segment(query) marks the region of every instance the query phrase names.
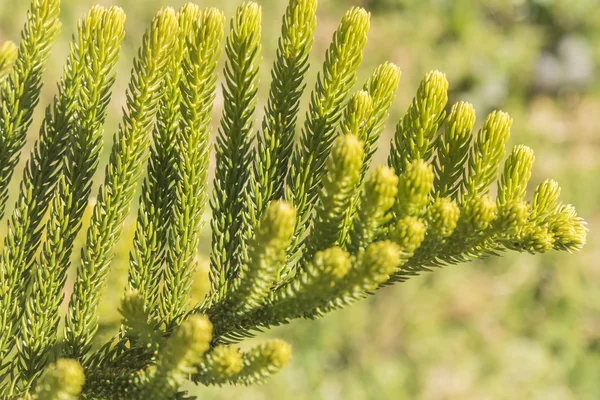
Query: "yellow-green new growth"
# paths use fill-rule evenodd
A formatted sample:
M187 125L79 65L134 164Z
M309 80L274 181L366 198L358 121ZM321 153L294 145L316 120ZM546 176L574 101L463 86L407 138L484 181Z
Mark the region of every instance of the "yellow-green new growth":
M326 172L323 178L322 187L319 193L315 216L314 226L307 240L303 259L304 263L312 258L317 251L329 248L335 245L343 246L349 227L349 213L353 198L358 191L357 187L360 177L361 167L363 159L363 143L354 133L349 133L338 138L333 145L330 156L327 161Z
M218 346L205 357L205 361L201 366L198 374L193 375L192 380L205 384L220 385L224 384L245 385L260 384L268 377L280 371L290 361L292 349L290 345L281 340L275 339L266 342L253 348L247 352L241 353L239 349L228 346Z
M460 102L453 105L447 118L444 124L444 131L438 138L435 144L435 159L432 164L434 169L435 176L434 185L434 189L437 195L441 197L450 197L454 199L458 199L460 185L465 163L467 162L472 135L472 131L475 124L475 111L473 107L470 103Z
M388 165L395 169L397 174L402 174L412 161L420 159L428 161L432 154L437 132L445 117L444 109L448 99L447 94L448 82L444 74L438 71L432 71L425 76L419 87L416 95L408 109L406 115L397 123L395 134L392 140L390 154L388 160Z
M503 228L501 236L506 247L516 250L527 250L533 252L544 252L552 249L552 239L547 227L528 222L530 211L530 206L525 200L527 185L529 181L534 160L533 150L525 146L520 145L515 147L505 162L503 171L498 182L497 206L500 218L498 224Z
M427 230L425 238L411 260L411 264L425 264L427 260L434 260L437 255L447 240L453 233L457 225L460 215L460 211L456 202L446 197L435 199L427 209L424 219L427 226Z
M427 210L426 217L425 217L428 227L428 233L442 239L450 236L453 232L456 226L460 213L458 206L455 202L448 198L437 198Z
M145 304L145 299L141 296L137 290L130 290L126 292L121 301L119 311L122 316L122 323L126 334L131 340L133 345L137 345L138 347L147 348L155 346L159 340L159 335L156 329L156 323L151 320Z
M159 364L168 369L169 367L176 368L183 372L189 369L200 360L204 352L209 349L209 345L212 335L212 325L206 317L198 315L193 315L181 324L166 344L164 351L160 351L163 357L158 356L160 360Z
M85 377L83 369L76 360L68 359L58 359L55 363L49 366L46 370L43 377L36 387L35 395L32 397L36 400L74 400L78 399L84 384Z
M209 349L212 335L212 325L206 317L199 315L193 315L183 322L175 331L158 353L156 364L146 369L144 378L136 389L138 398L145 399L170 400L176 394L178 389L188 378L190 374L196 372L195 365L201 362L203 354Z
M381 285L389 280L391 274L401 266L404 261L402 250L400 246L388 240L371 243L366 250L360 252L349 271L337 285L330 296L327 304L314 309L312 313L306 316L316 317L335 309L344 307L353 303L366 297Z
M479 232L483 232L488 228L495 217L497 208L495 203L489 195L482 195L484 196L474 197L463 203L460 217L458 230L464 230L464 235L472 235L474 230Z
M561 189L556 181L548 179L537 186L534 193L527 225L522 234L524 241L515 246L517 250L525 250L537 252L547 251L552 249L559 250L573 251L581 249L585 243L587 230L585 223L577 214L572 205L562 205L559 199Z
M272 297L260 314L265 316L266 320L269 324L277 324L293 318L313 316L317 309L326 305L332 297L332 289L339 284L350 269L352 262L350 255L339 247L333 247L315 254L313 261L306 266L293 281L274 293Z
M269 326L283 323L290 319L301 317L311 317L319 307L325 306L331 299L333 295L332 289L337 286L350 269L352 261L351 256L345 251L338 247L333 247L322 251L317 252L312 261L303 270L299 272L297 277L280 288L272 294L264 306L241 320L242 326L235 328L232 337L233 341L238 335L238 330L244 331L248 329L255 328L257 323L261 325ZM222 340L220 336L224 334L235 325L219 327L218 339Z
M498 183L498 191L497 200L499 205L512 201L517 201L525 199L527 185L531 176L531 171L535 158L532 150L528 146L518 145L513 150L504 164L504 169Z
M362 185L365 176L370 166L372 157L377 149L378 141L389 115L389 111L395 98L401 75L400 70L397 66L391 63L384 63L376 68L363 87L363 91L369 96L368 100L363 94L365 104L367 101L370 103L368 119L357 129L359 137L363 141L364 149L363 162L361 168L361 175L357 186ZM356 213L360 203L360 193L356 193L353 199L347 214L347 220L344 225L346 230L352 229L352 219L356 218ZM342 242L343 244L348 236L348 232L342 232ZM351 120L351 117L345 117L345 120ZM362 92L357 92L355 96L359 95Z
M586 223L582 218L578 216L576 210L571 204L561 206L555 220L550 223L550 232L552 233L554 241L554 249L558 250L569 251L569 252L581 250L586 243L587 229Z
M479 132L476 136L469 155L468 167L464 168L462 190L466 195L475 196L488 193L490 185L496 180L500 163L505 153L505 147L510 135L510 129L512 125L512 118L507 114L501 111L495 111L488 115L488 116Z
M388 280L391 273L402 265L402 249L399 245L389 241L374 242L361 254L358 261L358 266L351 272L356 275L358 287L353 290L370 291L375 289L382 283Z
M244 368L238 373L234 382L239 384L248 385L260 383L270 376L280 371L290 361L292 354L292 346L281 340L276 339L268 341L261 345L255 347L243 355Z
M425 208L429 203L431 199L431 191L433 187L434 175L432 167L422 160L418 159L411 162L399 177L398 190L398 196L394 208L397 219L406 216L414 216L418 217L424 214Z
M372 157L377 149L380 136L384 129L389 116L389 111L394 101L399 84L401 75L399 67L392 63L386 62L376 68L362 88L369 94L372 101L372 112L369 120L364 129L364 138L362 138L364 145L364 161L362 171L362 178L365 175L370 165Z
M364 148L365 140L367 140L367 131L373 112L373 102L369 94L366 90L359 90L352 95L347 104L342 117L339 131L343 134L353 134L361 141L363 153L360 162L360 172L355 184L355 189L351 196L349 204L345 207L344 214L344 218L337 243L339 245L344 246L347 240L352 220L356 212L357 202L359 201L360 191L359 189L362 183L364 166L365 166L364 160L365 156Z
M411 254L419 247L424 239L427 227L422 220L412 216L408 216L401 219L396 222L395 226L391 229L389 237L392 241L399 245L404 253Z
M148 324L148 315L145 309L144 299L142 298L137 290L128 290L123 297L119 310L123 318L123 323L127 329L129 328L137 334Z
M311 96L311 100L299 144L294 150L288 178L288 187L287 198L291 200L297 211L296 240L291 249L292 259L297 257L297 252L302 246L302 241L321 186L320 182L325 169L326 161L335 138L335 132L342 114L345 99L356 81L356 72L362 60L362 51L366 43L370 22L370 14L361 8L351 8L344 16L333 36L332 42L326 54L323 69L318 75L316 84Z
M460 215L455 229L451 236L446 240L444 246L434 256L443 264L448 263L452 264L466 261L470 258L474 258L479 256L483 253L493 250L495 246L490 240L495 234L497 210L496 203L489 195L481 195L483 196L470 197L462 202L460 206Z
M381 235L383 228L391 217L390 211L396 200L398 192L398 178L392 169L386 166L378 165L375 169L368 177L362 189L358 210L351 225L350 240L347 247L350 252L354 254L365 249L367 245L374 241L377 237Z
M220 385L228 383L233 380L238 373L243 369L244 365L243 356L241 352L238 348L231 346L219 345L206 354L203 361L198 368L198 372L192 376L193 382L200 383L207 385Z
M240 271L241 275L233 281L231 288L225 297L209 313L215 322L225 318L232 321L237 317L237 313L244 313L260 307L272 291L273 284L277 281L280 272L286 260L286 251L290 244L294 231L296 214L294 209L289 203L282 201L272 201L268 206L255 232L254 238L250 241L247 262Z
M516 227L511 228L511 235L504 237L503 243L507 248L520 251L527 251L531 253L542 253L553 249L570 251L579 250L586 242L587 229L585 223L577 214L573 206L559 203L560 188L554 180L547 180L536 187L531 205L528 209L529 215L526 221L520 220ZM530 157L521 157L526 165L528 160L532 161L532 152L529 150Z
M527 202L523 200L516 200L507 202L499 205L497 199L497 218L495 222L495 228L498 234L505 237L508 237L524 225L527 221L530 210Z
M350 98L343 113L339 130L343 134L351 133L357 136L363 143L366 139L366 129L373 112L373 102L368 92L364 90L360 90L353 94Z
M536 187L534 192L532 201L530 219L540 223L547 223L549 219L551 219L556 209L560 204L560 199L561 189L558 183L552 179L547 179Z
M419 271L419 267L406 267L406 263L410 260L423 243L426 237L427 227L423 220L412 216L407 216L397 221L390 229L388 236L389 240L393 242L399 246L401 258L399 268L391 274L389 279L385 284L391 284L397 282L402 282L408 279L413 275L417 275Z

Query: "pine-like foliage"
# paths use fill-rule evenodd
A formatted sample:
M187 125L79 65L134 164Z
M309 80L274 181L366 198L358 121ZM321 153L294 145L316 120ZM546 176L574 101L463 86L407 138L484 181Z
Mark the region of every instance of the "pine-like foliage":
M244 352L235 345L253 334L296 318L315 318L371 295L379 288L438 267L511 250L541 253L552 250L575 252L585 245L587 228L572 206L561 202L559 184L548 179L526 194L535 156L529 147L516 145L503 162L513 120L503 111L492 112L475 134L475 111L469 103L447 104L448 81L439 71L427 73L404 117L397 124L387 164L370 167L400 80L400 69L389 62L377 67L361 88L353 93L369 27L369 13L357 7L347 11L335 33L310 98L303 127L297 125L316 23L316 0L290 0L283 21L264 118L257 131L254 122L261 48L261 8L253 2L243 3L236 11L226 36L224 14L188 3L179 10L160 9L141 41L126 94L126 103L80 255L61 335L59 328L67 274L103 146L103 129L126 19L122 9L95 7L80 20L55 98L48 107L22 178L0 257L0 397L5 398L50 399L189 399L180 387L188 380L200 385L255 384L278 372L291 358L291 346L273 339ZM33 0L19 47L7 41L0 50L0 217L4 214L8 190L39 96L43 67L59 30L59 0ZM144 170L134 238L130 253L128 287L121 302L122 325L119 333L104 345L95 342L100 297L120 234ZM188 304L204 214L211 204L210 292L200 304ZM222 76L223 109L215 147L216 163L212 197L208 195L213 103L216 95L219 59L223 49L227 58Z
M211 206L213 214L211 222L212 232L211 272L213 291L217 299L223 295L227 289L227 283L239 270L246 251L245 237L249 204L244 197L251 170L251 150L254 137L254 115L258 85L258 71L261 46L261 9L256 3L248 2L239 6L231 23L230 32L225 45L227 59L224 71L225 82L223 86L224 106L221 121L221 128L217 137L215 181Z

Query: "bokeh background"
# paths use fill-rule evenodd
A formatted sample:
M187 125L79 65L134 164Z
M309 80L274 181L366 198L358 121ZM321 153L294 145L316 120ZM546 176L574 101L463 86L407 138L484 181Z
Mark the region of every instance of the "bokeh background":
M600 399L600 224L600 16L599 0L321 0L309 79L311 86L334 30L346 9L357 4L372 11L372 25L358 84L364 81L376 65L388 60L398 64L403 72L400 88L378 157L383 163L395 122L403 115L424 73L434 68L445 72L450 80L450 101L467 100L475 105L480 123L487 112L499 107L515 117L511 142L532 146L537 156L531 187L551 176L562 184L564 201L574 204L589 224L588 244L580 254L548 254L534 257L519 253L441 269L379 292L377 296L318 321L299 321L273 330L267 335L282 337L294 345L294 358L284 371L266 384L250 388L189 388L203 399L350 399ZM77 19L94 4L121 6L128 15L127 30L106 129L105 160L120 116L134 53L153 14L162 6L180 7L184 0L62 0L63 33L52 53L46 75L42 104L51 101ZM128 250L135 226L135 212L131 213L103 297L100 340L110 337L118 328L117 304L125 283ZM264 105L285 0L257 0L263 7L263 63L260 96ZM0 0L0 40L18 40L28 0ZM202 6L217 6L231 16L239 0L196 0ZM207 286L206 268L199 269L193 296L200 300ZM27 146L31 148L39 126L41 107L36 115ZM205 259L210 237L206 227L199 257ZM218 121L222 99L218 96L213 120ZM101 168L95 185L101 181Z

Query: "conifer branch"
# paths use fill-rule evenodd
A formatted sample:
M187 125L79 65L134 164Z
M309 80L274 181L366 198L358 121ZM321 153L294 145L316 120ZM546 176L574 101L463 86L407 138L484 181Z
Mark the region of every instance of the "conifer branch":
M472 258L477 258L494 250L493 240L495 227L497 219L497 208L493 199L487 195L475 197L470 197L461 203L460 210L460 216L453 234L448 239L446 244L439 252L438 258L441 264L453 264L466 261Z
M372 158L377 149L380 136L385 127L385 124L389 116L388 112L392 105L399 83L401 74L399 68L395 65L391 63L384 63L376 68L372 75L364 85L363 90L369 95L371 106L371 110L368 118L359 129L359 136L364 144L364 159L361 168L361 174L357 187L360 187L363 183L364 178L370 166ZM353 198L349 209L346 215L346 220L344 224L346 232L342 233L342 238L341 243L345 243L349 236L348 230L352 229L357 210L360 206L360 191Z
M248 352L243 354L243 367L237 375L229 381L233 384L249 385L262 383L270 376L280 371L290 360L292 351L291 346L282 340L274 339L253 348Z
M464 176L462 182L464 192L473 196L489 193L489 186L496 180L500 162L504 156L505 152L505 147L510 135L510 130L512 123L511 117L505 113L500 111L496 111L488 115L481 129L476 137L470 152L468 168L463 169Z
M242 353L237 347L222 345L216 347L205 356L203 361L198 367L198 372L192 376L192 381L196 383L200 383L204 385L221 385L232 382L244 367L244 362Z
M431 158L437 132L444 119L447 100L448 83L444 74L438 71L432 71L427 74L421 83L415 96L406 114L397 124L395 134L392 140L390 153L388 159L388 165L396 170L396 174L402 174L412 161L420 159L427 161Z
M494 206L492 201L487 195L489 186L496 178L499 163L504 154L504 147L508 139L510 126L512 122L507 114L500 112L496 112L489 115L471 147L469 154L468 167L463 170L463 177L460 183L460 192L462 196L460 217L453 235L448 238L445 245L440 248L438 252L428 254L427 260L421 259L422 265L440 265L465 261L471 258L477 258L485 254L493 254L499 247L498 239L500 235L510 237L508 230L513 231L524 224L527 217L528 205L521 199L505 202L499 210ZM473 230L474 226L481 229Z
M534 244L534 252L541 252L549 250L550 244L554 250L570 251L569 252L580 250L585 245L587 228L585 223L577 214L572 205L565 205L560 202L560 186L554 180L548 179L537 186L534 192L528 223L530 232L528 231L530 246ZM536 240L530 240L536 238L536 233L540 233L544 236L551 235L551 239L544 241ZM539 248L541 244L546 246L543 248Z
M158 106L156 121L153 132L153 145L151 146L147 169L147 176L144 180L140 197L136 229L130 259L128 286L130 290L136 290L144 299L145 308L156 315L158 309L155 305L159 292L159 285L161 281L161 267L166 262L165 257L168 229L170 225L174 195L172 187L176 181L176 166L173 161L176 157L175 145L178 141L179 127L181 123L180 110L181 97L180 82L183 71L182 61L187 50L186 40L201 12L199 6L187 4L178 11L177 16L179 26L178 37L168 62L168 68Z
M399 176L398 185L398 195L394 207L394 211L397 218L401 218L408 216L421 217L424 213L431 200L431 192L434 180L434 174L431 165L427 164L423 160L417 159L408 164L403 173Z
M305 235L309 227L309 220L320 188L320 184L330 150L335 138L334 134L341 118L345 100L356 81L356 72L362 60L362 51L366 43L370 22L370 14L361 8L351 8L344 16L333 36L332 42L326 54L322 72L318 73L316 85L311 94L311 99L299 146L294 149L288 180L289 189L286 195L296 208L297 216L295 239L291 249L291 262L296 261L299 256ZM289 274L289 270L284 273Z
M259 221L269 201L284 198L284 185L293 148L297 121L300 105L300 99L306 86L304 80L309 67L308 58L313 44L316 25L317 0L290 0L283 19L281 36L271 74L272 79L261 132L257 135L258 143L254 158L250 200L255 204L250 217L253 226Z
M61 24L58 18L60 9L60 0L33 0L27 15L27 20L21 33L22 41L19 46L15 63L8 77L2 84L0 90L0 97L3 101L0 105L0 218L3 218L8 192L8 186L18 160L18 156L25 142L27 131L32 121L33 112L38 102L42 85L41 78L52 45L60 33Z
M145 299L141 296L137 290L131 290L126 292L121 301L119 311L122 316L122 323L126 335L129 339L132 346L155 349L160 343L160 334L156 327L157 323L152 320L146 308Z
M180 87L182 94L181 112L182 116L180 129L175 149L176 171L176 180L171 229L168 235L167 265L164 271L164 283L160 298L161 316L168 325L178 320L187 310L187 305L198 244L203 213L206 206L210 144L210 122L216 84L216 69L221 50L225 17L214 7L203 11L193 27L193 32L188 41L188 50L183 62L184 72Z
M526 146L519 145L514 147L504 164L504 169L498 182L498 186L497 205L500 213L506 213L506 208L515 203L520 204L524 202L526 193L527 185L531 176L531 171L535 158L532 150ZM547 226L536 224L532 217L532 212L528 210L529 214L527 221L516 226L512 226L504 231L502 241L504 246L515 250L524 251L528 251L532 253L550 251L553 247L554 239Z
M341 135L349 134L353 134L359 138L364 144L367 134L366 129L373 112L373 102L367 91L363 90L359 90L351 96L344 110L340 123L340 129Z
M121 362L129 356L124 348L115 349L106 351L104 361L117 351L121 359L120 363L102 365L103 369L93 370L94 374L88 377L83 395L118 400L141 399L154 399L169 400L175 398L179 398L178 389L196 370L195 365L201 362L203 354L208 350L211 337L212 325L205 316L197 315L192 315L177 328L167 340L151 344L154 349L160 343L160 349L150 354L155 362L142 364L139 359L132 361L138 365L132 369L130 365ZM135 301L138 311L143 304L143 299L137 294L129 299L137 297Z
M360 90L351 95L369 26L369 13L359 8L350 9L338 27L313 91L298 146L291 150L316 22L316 0L291 0L286 10L268 100L256 150L252 150L260 49L260 7L248 2L237 9L226 44L224 109L217 141L217 163L212 205L211 293L189 312L188 301L207 196L210 121L216 89L216 75L225 18L217 9L203 10L189 3L178 11L162 9L143 38L126 96L126 106L92 216L67 313L63 354L71 359L56 359L59 311L74 241L81 226L102 146L102 132L123 31L124 15L121 9L95 7L80 22L54 102L48 108L23 178L17 205L9 220L0 268L0 397L35 399L190 399L181 387L187 380L206 385L260 383L283 367L291 357L290 345L274 339L245 352L228 345L296 318L317 318L367 297L381 287L442 266L511 250L538 254L549 250L576 251L586 245L587 225L572 205L561 203L559 184L549 179L536 187L531 201L526 194L534 159L531 148L516 145L500 169L512 121L504 112L493 112L474 136L475 111L469 103L456 103L445 117L448 83L440 71L427 74L405 116L398 122L387 166L378 166L367 174L400 79L400 70L389 62L378 67ZM0 49L0 216L6 201L6 190L39 96L41 70L59 29L57 0L34 0L17 54L9 43ZM128 287L119 309L123 318L120 332L96 350L90 352L98 324L98 305L121 230L148 157L130 264ZM495 181L497 196L489 195ZM40 229L47 212L45 230Z
M432 204L427 209L424 217L424 221L427 226L427 230L425 238L415 253L410 266L426 264L426 260L430 260L438 254L446 241L446 239L452 235L457 225L460 214L459 206L449 198L445 197L441 197L434 200Z
M0 336L0 371L5 367L4 362L14 343L14 335L24 308L25 298L20 295L28 290L31 273L31 263L40 241L41 233L39 228L54 186L58 179L68 133L73 128L72 121L75 111L80 82L83 50L72 48L59 87L59 92L52 105L47 107L40 131L39 139L35 144L24 171L16 206L8 222L8 230L0 260L0 322L3 327ZM16 157L23 145L33 109L37 103L41 86L41 73L51 45L59 33L60 24L58 20L59 2L42 2L34 1L23 32L23 38L14 67L8 79L2 84L0 118L0 217L3 212L7 185L17 161Z
M232 279L239 271L240 266L246 256L245 241L249 223L247 199L245 195L251 170L251 149L253 137L253 116L255 109L261 46L261 9L256 3L248 2L239 6L231 23L230 33L227 39L225 49L227 61L224 71L225 83L223 87L224 108L217 140L216 155L217 165L215 173L216 178L211 205L213 216L211 221L212 233L211 271L212 293L216 301L224 295L228 280Z
M363 143L353 132L348 134L338 137L333 146L327 162L326 170L318 198L313 229L306 241L306 246L301 264L304 265L313 258L317 251L323 250L335 246L343 246L349 227L349 214L352 201L358 190L357 186L359 181L364 152L363 151Z
M96 169L102 145L102 129L110 96L110 89L115 78L114 70L124 32L125 15L119 7L113 7L106 10L101 7L95 7L79 22L78 39L72 46L72 68L79 71L81 76L77 81L79 93L74 105L77 110L78 122L70 127L64 166L55 197L50 208L50 216L46 228L47 236L39 258L33 265L33 283L31 295L27 302L18 342L18 360L25 389L45 366L49 353L55 344L59 318L59 310L63 297L62 293L74 241L81 225L81 220L91 188L91 179Z
M234 281L230 289L222 300L214 307L208 313L214 323L219 323L222 319L233 320L240 314L248 312L260 307L271 292L273 284L278 281L278 275L286 260L286 251L291 242L295 220L295 211L291 205L282 201L273 201L268 206L256 230L254 238L250 241L248 263L241 269L241 276Z
M500 207L505 204L511 201L521 201L525 199L526 189L531 176L531 171L535 158L532 150L528 146L518 145L513 150L504 164L504 170L498 182L497 198L497 202Z
M350 233L350 240L347 246L349 252L354 254L366 249L367 245L369 244L382 234L383 227L388 223L391 217L389 212L394 204L398 193L398 178L392 169L388 167L380 165L373 171L367 179L362 190L358 210L352 223L352 229Z
M290 320L311 314L315 309L326 304L331 298L331 291L349 271L352 261L350 255L339 247L333 247L323 251L317 252L313 260L302 270L298 272L297 277L274 291L262 307L235 320L221 320L221 324L215 325L213 343L236 342L249 335L251 330L285 323Z
M586 223L577 213L574 206L569 204L565 205L561 205L555 219L550 225L550 231L553 236L554 241L552 249L556 250L572 252L581 250L586 245L586 237L588 229Z
M198 373L192 376L192 380L196 383L201 383L205 385L221 385L225 384L244 385L260 384L272 375L280 371L289 361L291 357L291 346L284 341L275 339L266 342L251 349L245 353L240 352L236 347L219 345L205 357L205 361L200 365Z
M184 321L181 325L168 340L165 345L159 352L156 365L146 369L135 389L137 398L164 400L170 400L177 393L178 389L188 378L191 373L195 372L195 365L200 362L205 351L209 350L209 345L211 338L212 326L208 319L199 315L195 315Z
M472 135L472 131L475 123L475 110L470 103L460 102L453 105L449 114L444 124L444 132L439 136L435 146L435 160L432 164L435 176L434 183L434 189L437 195L441 197L451 197L453 200L458 198L462 175L463 175L464 166L468 159Z
M399 271L393 275L388 283L407 280L409 276L417 274L421 271L428 271L430 267L453 263L479 257L485 254L493 254L499 247L499 241L501 234L507 238L514 236L509 231L523 224L528 211L527 206L522 200L510 201L498 214L490 199L485 196L492 181L496 179L497 165L504 153L503 149L507 139L510 125L510 117L502 113L493 113L486 120L469 153L469 172L463 172L463 177L460 183L462 198L461 206L453 205L450 199L438 197L428 208L413 216L423 215L429 228L423 244L417 251L414 257ZM459 105L455 107L456 116L451 113L448 118L450 122L457 117ZM464 132L462 140L468 142L468 134ZM473 225L480 225L482 230L473 230ZM422 207L430 202L423 200ZM457 197L458 189L452 193ZM468 107L463 110L469 115ZM452 177L449 182L456 183ZM488 162L495 163L493 168ZM449 135L447 130L444 135ZM404 191L400 189L399 194Z
M415 253L419 248L425 239L427 230L427 226L423 220L412 216L407 216L397 221L390 231L388 236L390 240L399 246L399 253L401 257L399 264L395 271L391 273L389 279L381 284L390 284L407 280L411 276L415 275L422 269L418 268L411 268L406 265L411 259Z
M561 189L558 183L552 179L547 179L536 187L534 192L532 201L530 219L543 223L552 218L552 214L560 203L560 199Z
M389 111L395 99L397 89L399 85L401 74L399 67L391 63L387 62L376 68L362 88L369 94L372 101L372 112L369 120L363 130L365 136L360 138L364 143L364 161L361 176L361 182L369 168L372 158L378 147L378 142L382 132L389 117Z
M353 94L348 103L344 111L340 126L340 131L344 134L352 134L359 138L362 144L362 154L361 159L358 163L361 170L358 177L354 183L354 189L350 188L346 189L351 193L348 204L344 205L343 220L339 229L337 245L344 247L348 238L349 231L352 226L352 220L355 214L357 203L359 199L365 163L364 144L367 139L369 125L373 112L373 101L367 91L361 90ZM324 178L324 183L328 180ZM325 246L321 248L331 247ZM314 251L310 254L314 255Z
M97 313L99 297L99 289L105 280L112 257L115 244L119 237L123 222L128 212L149 146L151 125L157 110L159 88L164 82L165 68L177 34L177 20L173 9L162 9L154 19L151 28L145 35L139 54L134 63L134 68L127 95L127 108L118 132L115 137L104 185L100 188L98 198L87 235L86 245L82 251L82 256L68 310L65 329L65 345L64 354L73 358L81 358L89 349L92 338L97 328Z
M356 261L349 272L337 286L337 290L333 294L332 299L328 301L326 305L315 309L310 316L312 318L322 315L335 309L344 307L364 298L371 293L390 278L390 275L406 261L405 252L407 247L401 247L397 244L391 241L386 240L372 243L363 251L358 256Z
M414 262L410 267L414 274L421 270L427 270L427 266L435 266L466 261L472 258L477 258L485 254L493 254L498 248L497 238L500 233L507 234L507 227L515 228L523 224L528 212L527 206L522 200L512 201L504 205L502 210L498 210L491 199L487 195L489 186L496 178L499 163L504 154L504 147L508 139L512 121L506 113L494 112L488 116L469 151L467 168L462 168L462 178L458 180L460 186L453 189L454 197L461 195L460 214L455 231L451 236L444 240L445 244L435 252L430 252L424 257L423 251L419 262ZM457 105L451 112L446 124L447 128L451 126L449 122L457 118L460 105ZM458 138L462 136L465 142L469 142L466 125L462 135L456 137L456 147L461 147ZM465 121L470 121L468 106L462 110L466 113ZM443 134L448 138L451 132L447 131ZM453 177L450 182L457 183ZM453 118L453 110L457 110Z

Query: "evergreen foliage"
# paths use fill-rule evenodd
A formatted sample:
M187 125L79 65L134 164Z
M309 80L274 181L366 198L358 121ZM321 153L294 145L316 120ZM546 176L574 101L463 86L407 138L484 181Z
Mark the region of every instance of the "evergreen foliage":
M239 6L224 41L225 17L219 10L187 4L177 12L167 7L158 12L144 36L133 67L121 124L114 136L109 162L95 203L65 317L64 336L59 336L60 309L75 239L80 229L102 147L103 128L125 23L123 10L96 6L81 19L53 103L47 108L38 138L26 166L0 259L0 396L6 398L55 399L189 399L181 387L188 380L201 385L256 384L278 372L291 359L291 346L280 340L270 340L243 352L236 344L258 332L300 318L317 318L369 296L382 287L437 267L511 250L541 253L552 250L575 252L585 245L587 228L572 206L560 202L560 186L548 179L536 187L530 201L526 193L535 156L529 147L516 145L503 163L512 120L504 111L492 112L474 135L475 111L469 103L456 103L446 113L448 82L441 72L427 73L410 107L396 126L387 165L370 166L400 79L400 69L389 62L378 67L360 90L353 92L369 25L369 13L357 7L348 11L335 32L310 99L305 122L297 136L297 122L316 22L316 0L291 0L285 12L264 119L258 132L254 128L261 46L261 9L250 1ZM60 27L58 0L33 0L19 48L8 42L0 50L0 216L5 208L9 184L39 97L43 67ZM118 334L102 346L95 343L101 289L111 266L113 254L144 168L148 170L143 180L129 267L128 288L121 302L122 326ZM211 211L210 293L200 304L188 304L204 212L210 200ZM212 198L208 198L211 121L222 41L227 59L223 73L223 111L215 145L216 167ZM489 193L496 181L495 200Z
M179 39L169 61L169 70L165 78L152 137L153 139L147 169L147 176L143 183L142 194L139 203L139 210L133 247L130 257L129 280L129 288L138 291L143 296L146 308L150 310L161 310L153 306L158 297L161 268L165 260L166 242L168 233L166 228L171 218L173 196L167 183L173 182L176 172L174 160L176 156L175 146L178 141L179 124L183 122L179 116L182 97L180 88L183 72L182 62L187 51L186 39L199 15L199 7L189 4L178 12Z
M188 50L184 62L184 77L180 86L182 92L181 111L181 128L176 136L175 157L176 163L174 181L174 199L171 212L172 223L171 230L168 234L168 245L161 302L162 317L168 325L183 315L186 309L198 243L202 217L206 204L210 141L210 112L212 108L216 83L216 68L220 53L220 46L223 35L224 16L216 9L204 10L192 26L194 30L188 43Z
M134 67L127 94L127 103L122 122L115 136L109 163L106 169L104 185L100 188L87 234L86 243L81 253L81 257L65 323L65 337L63 354L68 357L81 359L90 348L93 335L97 329L99 290L105 281L116 244L135 192L137 181L142 173L142 166L147 157L150 140L150 134L158 106L160 88L164 83L169 56L176 39L178 26L175 12L171 9L162 9L155 17L150 28L144 36L138 56L134 61Z
M261 26L261 9L256 3L248 2L239 6L231 23L230 32L225 45L227 60L224 72L225 83L223 87L224 106L219 133L217 137L215 182L212 203L213 218L211 219L212 235L211 270L213 289L216 299L221 298L227 289L227 281L237 274L246 253L246 239L248 204L244 195L250 175L251 161L251 149L254 136L253 128L254 124L253 116L257 98Z

